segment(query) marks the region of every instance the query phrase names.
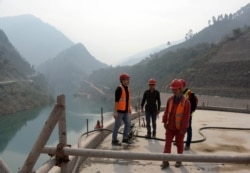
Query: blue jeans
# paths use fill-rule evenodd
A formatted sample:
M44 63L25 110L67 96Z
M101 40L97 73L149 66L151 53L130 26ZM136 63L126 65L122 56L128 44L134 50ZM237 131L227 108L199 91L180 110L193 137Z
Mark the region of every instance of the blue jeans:
M147 135L151 136L151 118L152 120L153 134L155 137L156 133L156 124L157 112L151 112L147 111L145 112L146 118L146 123L147 131Z
M124 139L128 139L128 135L130 128L130 121L129 114L128 112L126 113L118 113L118 115L116 119L115 118L115 122L112 136L112 140L115 141L117 140L118 131L121 125L122 121L124 122L123 138Z

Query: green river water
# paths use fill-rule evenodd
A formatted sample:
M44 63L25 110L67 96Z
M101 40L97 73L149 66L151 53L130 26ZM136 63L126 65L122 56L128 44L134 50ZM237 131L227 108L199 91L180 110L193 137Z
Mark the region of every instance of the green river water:
M13 173L16 173L22 167L40 132L52 110L54 105L49 105L44 107L20 112L14 114L4 115L0 116L0 156L4 161ZM89 130L93 130L97 120L101 118L101 108L103 108L104 115L104 121L109 121L112 117L110 112L113 106L112 103L95 102L87 100L82 100L77 98L66 99L66 115L67 137L68 144L73 145L77 143L78 139L82 133L86 132L87 128L86 122L88 118L89 126ZM58 126L56 126L47 144L51 146L56 146L58 143ZM35 166L35 170L45 162L45 161L49 159L49 156L45 154L41 154Z

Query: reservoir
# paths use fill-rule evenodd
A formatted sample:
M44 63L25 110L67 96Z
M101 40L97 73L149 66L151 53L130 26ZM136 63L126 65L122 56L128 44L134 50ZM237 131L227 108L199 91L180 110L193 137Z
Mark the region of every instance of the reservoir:
M3 115L0 116L0 156L4 161L13 173L18 172L18 169L22 167L27 157L39 135L44 125L54 106L54 104L39 108L18 112L13 114ZM66 96L66 116L67 136L67 140L69 145L75 145L82 133L86 132L87 128L87 120L89 130L93 130L97 120L101 120L101 108L103 108L103 112L104 121L109 121L112 117L111 111L113 103L105 103L105 101L93 101L85 100L73 97L68 99ZM47 144L47 145L56 147L58 143L58 126L56 126ZM47 160L51 157L45 154L41 154L35 166L35 170L40 166Z

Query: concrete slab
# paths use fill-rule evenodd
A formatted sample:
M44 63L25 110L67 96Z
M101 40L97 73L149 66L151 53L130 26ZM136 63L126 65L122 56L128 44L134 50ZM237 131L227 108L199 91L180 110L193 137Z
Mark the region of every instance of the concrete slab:
M184 151L185 154L195 154L200 155L205 154L231 156L250 156L250 130L243 130L239 128L250 128L249 124L250 120L250 114L213 111L197 110L194 115L193 120L193 141L198 143L192 143L190 151ZM170 167L161 171L160 167L161 161L126 160L122 159L98 158L89 158L81 165L80 172L83 173L89 172L90 173L139 173L137 172L151 173L155 172L184 173L246 173L250 172L250 164L236 164L212 163L190 162L183 162L183 166L179 168L174 167L175 162L170 160ZM152 139L149 140L144 138L137 137L134 144L131 146L113 147L111 144L111 136L109 135L98 147L99 149L112 150L117 150L127 152L133 152L152 153L150 152L163 153L164 141ZM165 139L165 130L161 122L162 114L161 112L159 119L157 121L157 138ZM134 122L139 132L139 136L143 136L146 135L146 127L139 127L139 123L137 118ZM176 147L172 144L172 153L176 153ZM206 140L202 142L196 142L204 139L200 132L205 136ZM199 131L200 128L207 128L210 127L214 127L210 129L204 129ZM219 129L215 127L223 128L226 127L232 129Z

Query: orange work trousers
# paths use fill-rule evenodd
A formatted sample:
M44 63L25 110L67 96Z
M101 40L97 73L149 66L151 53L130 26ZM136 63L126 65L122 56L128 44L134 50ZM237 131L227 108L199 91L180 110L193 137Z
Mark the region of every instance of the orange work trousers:
M177 153L182 155L184 146L183 141L185 136L185 132L184 135L182 132L181 134L179 130L171 130L167 129L165 135L165 142L164 153L171 153L171 146L173 145L171 145L174 138L175 137L176 146L177 148Z

